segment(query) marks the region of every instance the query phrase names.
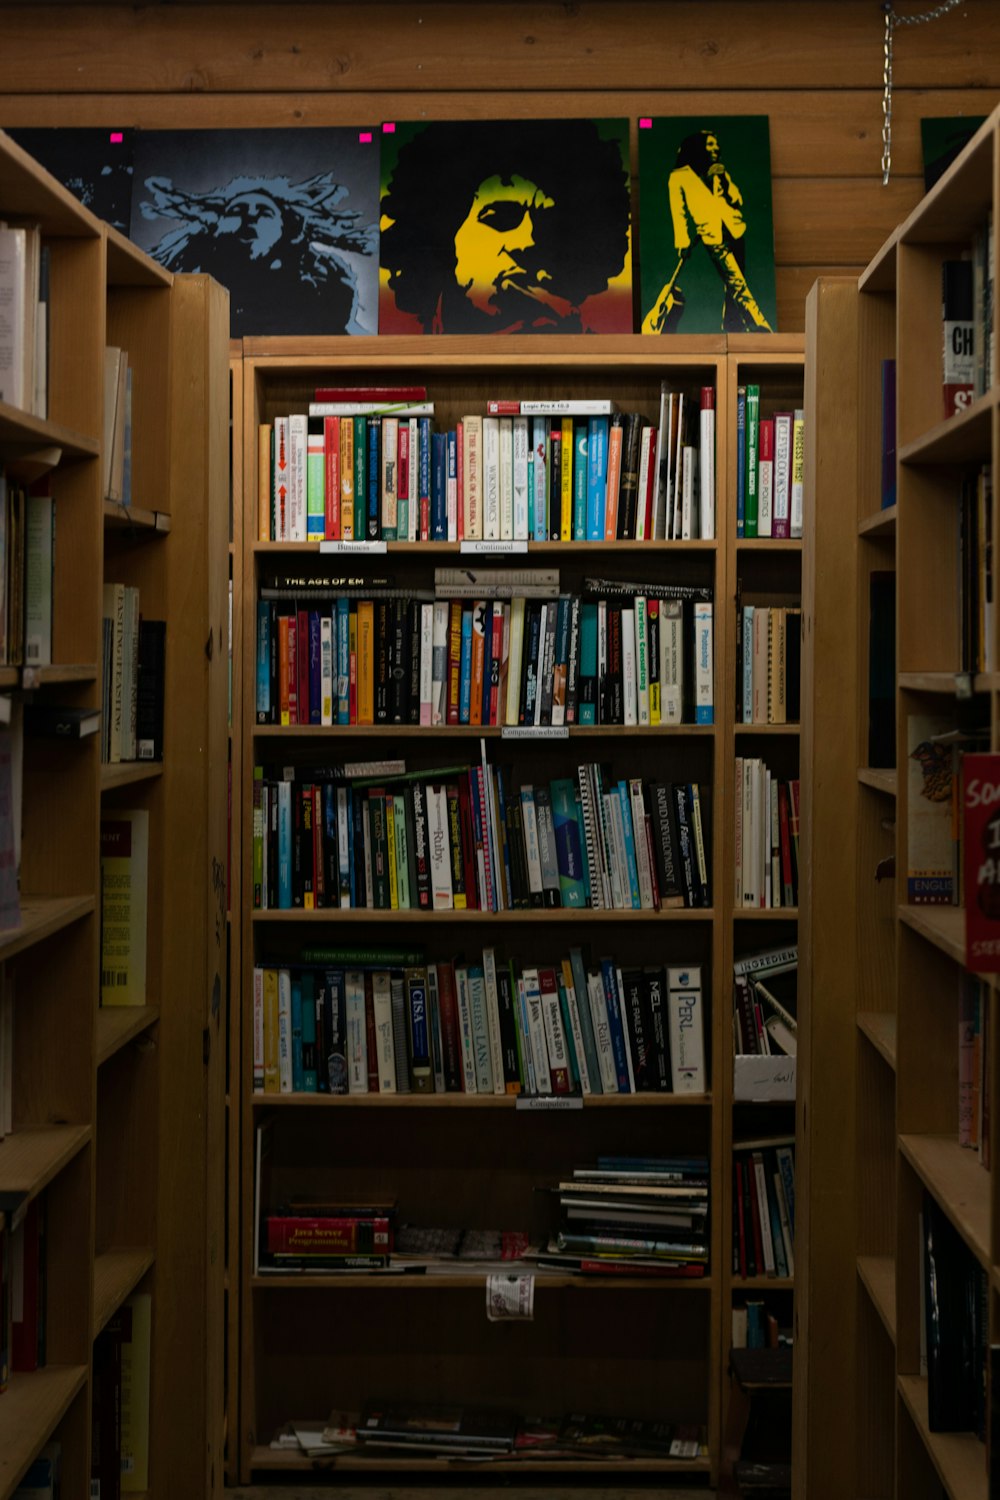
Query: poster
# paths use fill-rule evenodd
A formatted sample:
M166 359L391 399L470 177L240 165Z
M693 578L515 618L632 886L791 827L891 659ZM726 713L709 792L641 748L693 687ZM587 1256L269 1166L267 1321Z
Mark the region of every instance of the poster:
M338 127L136 132L130 236L135 243L172 272L208 272L230 291L232 335L332 335L376 332L378 244L378 131Z
M379 327L381 333L609 333L632 332L630 189L627 120L556 120L387 123L382 132Z
M56 127L9 128L7 133L93 213L126 235L129 231L132 181L132 131L112 126L70 128Z
M643 334L772 332L777 326L768 118L764 116L641 117L639 121L639 192L640 324Z

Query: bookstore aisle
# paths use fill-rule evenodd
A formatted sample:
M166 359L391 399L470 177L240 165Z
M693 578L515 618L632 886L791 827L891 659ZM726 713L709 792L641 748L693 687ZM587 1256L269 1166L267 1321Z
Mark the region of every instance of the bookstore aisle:
M230 1483L292 1481L328 1453L340 1480L449 1477L449 1442L419 1440L419 1403L462 1405L477 1425L454 1435L500 1479L596 1483L627 1470L650 1484L712 1483L721 1472L731 1342L779 1345L790 1338L794 1276L794 1105L802 410L802 341L798 337L678 339L667 352L633 337L573 340L380 339L373 349L345 340L243 341L241 547L233 552L233 637L241 640L240 719L233 721L233 818L243 840L232 937L242 971L229 1070L240 1112L239 1271L239 1384L229 1390Z

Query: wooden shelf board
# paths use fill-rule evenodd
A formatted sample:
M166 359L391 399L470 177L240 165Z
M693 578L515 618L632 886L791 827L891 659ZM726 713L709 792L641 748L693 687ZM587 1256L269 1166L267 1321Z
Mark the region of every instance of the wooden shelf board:
M773 551L783 553L793 553L802 551L802 538L786 538L764 537L746 538L737 538L735 545L737 552L744 551Z
M13 688L19 685L19 669L16 667L5 666L0 668L0 688Z
M87 896L43 897L21 896L21 920L16 928L0 929L0 963L39 942L43 941L65 927L93 912L97 906L94 895Z
M906 904L898 908L899 917L902 922L941 950L958 963L964 963L965 951L965 918L964 909L951 906L918 906Z
M424 1094L375 1094L279 1093L256 1091L250 1095L251 1106L273 1108L316 1108L439 1109L517 1109L517 1095L472 1095L460 1092ZM703 1107L712 1104L712 1093L691 1093L642 1092L633 1094L590 1095L581 1100L584 1110L607 1108L671 1108ZM572 1109L580 1106L575 1102L562 1107ZM577 1101L581 1096L563 1096ZM542 1096L550 1100L556 1096Z
M972 1433L938 1433L929 1431L928 1419L927 1380L919 1376L899 1375L898 1388L944 1487L953 1500L987 1500L987 1473L984 1447Z
M619 1492L621 1479L630 1472L666 1474L707 1473L711 1467L709 1458L682 1460L654 1459L622 1459L536 1460L498 1459L492 1460L422 1459L412 1454L393 1457L387 1452L365 1455L342 1454L333 1459L314 1460L303 1454L257 1446L251 1451L250 1466L254 1470L312 1472L316 1469L374 1473L385 1470L454 1475L462 1471L479 1476L496 1474L549 1475L556 1473L591 1474L604 1473L615 1476L615 1492Z
M512 925L523 923L535 925L606 923L655 923L663 921L713 921L715 914L712 908L678 908L659 911L624 911L582 908L525 909L494 912L479 910L429 912L417 910L340 909L327 907L309 911L296 908L254 910L252 916L255 923L283 922L344 925L384 925L389 921L394 925L420 922L467 923L485 922Z
M290 739L363 738L370 741L384 738L394 741L400 739L504 739L504 729L496 726L458 725L423 726L390 724L374 725L291 725L287 726L261 725L252 726L253 735L259 739L280 738L283 742ZM568 726L568 737L572 739L594 737L623 737L633 741L651 736L681 736L712 737L715 732L715 725L673 724L640 727L620 725ZM532 736L512 737L509 742L530 745ZM537 739L542 742L556 741L560 736L539 733Z
M894 1012L863 1011L857 1013L857 1026L894 1071L896 1067L896 1050L897 1020Z
M962 411L951 417L944 418L919 438L900 447L898 457L900 464L946 464L987 462L990 456L992 415L998 401L997 392L987 392Z
M154 1251L148 1247L110 1249L96 1255L94 1261L93 1337L97 1337L108 1321L135 1288L154 1262Z
M892 768L882 768L858 767L858 779L859 783L888 796L896 797L897 793L897 771Z
M614 368L648 370L659 375L669 370L714 368L733 345L733 335L672 335L665 341L638 334L590 334L582 342L578 334L510 335L487 341L478 334L436 335L433 346L433 366L441 371L479 369L491 374L509 369L522 378L526 365L536 370L592 370L599 364L609 371L609 381ZM342 376L342 366L358 371L369 369L415 369L426 376L429 360L426 335L385 335L361 341L349 335L284 336L262 335L243 339L244 369L256 375L326 373L331 379ZM754 347L769 350L796 341L801 363L802 335L771 334L758 339ZM793 364L786 356L781 362Z
M42 418L0 401L0 453L16 467L18 459L28 460L33 453L59 447L63 458L87 458L97 456L100 450L99 440L77 432L60 424Z
M151 780L163 775L163 762L131 761L111 764L102 764L100 776L102 793L112 791L123 786Z
M169 287L173 280L172 274L111 225L105 225L107 253L107 280L109 285L120 285L158 287Z
M41 688L49 686L69 685L96 681L98 676L96 664L88 663L59 663L38 667L25 667L21 669L21 681L24 688Z
M526 555L538 555L591 558L603 568L609 556L696 552L712 555L718 548L717 540L689 540L657 540L598 542L572 541L528 541ZM373 550L369 552L351 550L347 553L328 552L328 556L350 556L354 563L367 556L376 559L388 555L408 555L418 557L438 556L467 557L471 566L481 566L485 561L494 564L510 560L515 566L526 554L510 552L499 548L494 552L479 550L463 553L460 542L432 541L407 542L387 541L385 553ZM318 540L309 542L267 541L257 540L251 544L254 554L319 555L323 544ZM785 542L776 544L785 549L802 544Z
M92 1131L90 1125L49 1125L18 1128L0 1143L0 1199L28 1200L43 1190L91 1139Z
M767 735L796 736L800 734L801 724L796 723L738 723L733 726L737 736L750 735Z
M171 529L171 516L167 512L145 509L131 505L126 506L106 498L103 502L103 511L105 530L141 531L155 537L168 534Z
M798 906L791 907L753 908L734 907L733 916L735 920L764 921L792 921L798 919Z
M890 1256L859 1256L857 1260L858 1275L866 1289L891 1339L895 1342L896 1313L895 1294L895 1263Z
M859 290L863 292L894 292L896 287L896 254L902 226L897 226L875 254L859 277Z
M101 1065L118 1052L124 1045L156 1022L159 1017L159 1007L155 1005L139 1006L107 1006L97 1009L97 1066Z
M397 1271L318 1274L255 1275L250 1278L253 1289L309 1291L365 1288L370 1291L377 1286L379 1290L434 1291L441 1289L481 1291L488 1272L484 1269L478 1272L471 1270L464 1273L436 1272L401 1272ZM520 1271L534 1276L536 1289L606 1290L613 1286L615 1290L654 1292L673 1291L712 1291L712 1277L686 1278L577 1275L537 1269L526 1263Z
M886 539L895 536L898 506L894 504L867 516L858 523L858 537L869 539Z
M899 1149L984 1267L990 1268L990 1174L980 1164L977 1152L960 1146L955 1137L945 1136L905 1134L899 1137Z
M87 1366L48 1365L34 1372L12 1374L8 1387L0 1399L0 1497L10 1496L30 1464L51 1435L73 1400L86 1384Z
M753 1291L757 1290L778 1291L792 1290L794 1286L794 1277L761 1276L743 1277L733 1274L731 1278L731 1291Z

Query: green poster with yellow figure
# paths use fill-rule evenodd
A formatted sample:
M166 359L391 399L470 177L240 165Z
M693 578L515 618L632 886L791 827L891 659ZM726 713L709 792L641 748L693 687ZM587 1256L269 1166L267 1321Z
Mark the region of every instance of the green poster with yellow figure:
M380 333L464 333L632 332L631 226L628 120L578 120L396 122L383 125L381 156L379 326Z
M768 117L764 116L645 117L638 121L640 303L641 332L649 334L771 332L777 327Z

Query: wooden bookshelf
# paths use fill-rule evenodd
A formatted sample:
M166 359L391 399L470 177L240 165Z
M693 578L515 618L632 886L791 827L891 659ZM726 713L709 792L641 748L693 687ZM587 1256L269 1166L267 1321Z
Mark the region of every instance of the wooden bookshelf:
M77 740L30 739L23 752L20 922L0 934L0 961L14 997L13 1129L0 1146L0 1197L8 1227L19 1206L38 1198L46 1216L46 1365L30 1374L16 1371L0 1401L0 1498L6 1500L42 1445L60 1441L63 1494L84 1495L91 1479L92 1340L123 1301L139 1286L153 1296L150 1495L204 1492L213 1441L203 1386L191 1411L191 1351L205 1341L210 1279L208 1237L197 1217L208 1200L207 1101L197 1101L205 1078L205 1025L211 1010L210 944L215 947L212 822L203 803L224 806L224 783L207 750L206 724L224 681L206 666L205 641L221 615L206 582L225 555L212 541L209 497L225 458L225 433L213 426L213 395L228 318L225 294L206 277L175 278L94 217L0 133L0 213L39 222L50 265L48 417L39 419L5 405L0 412L0 462L12 483L46 474L57 512L51 663L0 667L0 684L20 699L101 710L102 585L111 579L139 586L145 615L170 621L165 708L169 745L163 763L101 766L99 735ZM150 812L146 1005L100 1008L100 827L104 809L135 806ZM108 507L101 492L104 347L110 342L128 348L135 379L133 472L143 508ZM184 1284L185 1297L163 1294Z
M734 725L733 593L738 575L757 590L799 593L802 543L736 539L735 528L735 395L737 379L760 379L767 412L802 405L802 340L744 341L697 339L656 351L639 338L507 340L486 348L475 340L385 338L363 348L356 341L248 339L243 342L240 409L242 509L233 531L234 650L239 640L241 709L237 718L237 667L234 653L233 822L240 825L241 917L231 925L240 949L240 1041L230 1051L240 1123L239 1272L239 1390L229 1390L230 1478L247 1484L256 1471L300 1470L295 1458L267 1447L271 1432L299 1406L327 1405L337 1389L356 1403L385 1380L377 1350L355 1348L355 1313L381 1322L404 1305L415 1336L430 1305L457 1351L441 1395L474 1394L523 1406L531 1392L517 1393L514 1372L502 1358L486 1386L478 1330L461 1317L468 1277L276 1278L253 1275L255 1127L271 1115L289 1129L310 1126L324 1138L346 1118L365 1121L376 1154L389 1121L405 1120L407 1134L428 1144L430 1217L450 1152L434 1155L439 1122L458 1120L486 1170L506 1131L528 1118L510 1099L449 1095L402 1098L255 1095L250 1088L253 966L277 952L292 957L301 943L337 941L340 932L413 934L437 958L496 934L497 953L536 947L540 932L565 929L567 945L591 925L602 947L620 935L644 954L694 954L717 978L709 1024L713 1060L710 1092L689 1098L591 1097L570 1116L580 1137L564 1163L586 1159L602 1140L648 1141L648 1122L657 1121L657 1140L696 1140L713 1161L712 1273L694 1298L632 1280L586 1288L589 1302L652 1333L668 1305L693 1309L670 1344L684 1347L684 1397L679 1396L680 1361L664 1359L650 1377L645 1331L633 1362L615 1367L619 1406L647 1410L654 1381L660 1413L678 1404L708 1425L710 1457L691 1471L717 1473L733 1295L776 1293L784 1322L791 1322L792 1279L737 1282L730 1275L732 1110L731 969L733 953L786 940L795 929L798 909L734 910L726 879L716 884L713 908L652 912L566 911L461 912L252 910L252 793L253 763L381 755L395 742L408 765L432 764L449 742L459 760L484 738L491 759L569 767L599 754L637 775L665 754L681 756L713 790L712 869L721 873L732 858L732 783L735 754L760 754L786 776L797 775L799 725ZM472 728L258 726L254 710L257 590L282 571L318 572L347 565L362 578L390 569L410 586L433 582L433 569L464 555L458 543L395 543L342 555L320 543L287 544L257 538L257 425L306 406L316 384L355 380L384 376L423 380L435 402L435 427L443 430L491 396L517 390L536 395L605 395L612 382L618 406L657 415L661 379L717 388L716 540L685 543L533 543L509 557L480 555L469 566L558 566L564 590L596 571L615 577L676 576L711 583L715 599L715 723L649 730L573 727L563 743ZM569 1328L547 1336L545 1360L553 1375L540 1403L598 1400L592 1361L576 1351ZM342 1305L349 1316L342 1359L315 1344L309 1309ZM544 1171L563 1125L536 1111L538 1160L523 1169L522 1188ZM575 1278L539 1279L540 1294L552 1309L579 1290ZM394 1361L394 1378L422 1388L424 1355ZM290 1386L281 1375L294 1337L310 1352ZM561 1472L596 1473L589 1464L559 1466ZM374 1155L369 1169L382 1178L389 1166ZM767 1109L758 1132L773 1130L774 1111ZM410 1183L405 1162L397 1167L403 1189ZM381 1458L364 1469L394 1469ZM504 1191L518 1188L519 1168ZM322 1396L313 1388L323 1370Z
M963 1266L937 1273L982 1278L984 1299L999 1286L995 1171L998 1131L991 1100L979 1145L959 1144L960 1129L979 1130L974 1103L962 1119L959 1089L961 1003L990 1007L981 1074L967 1088L992 1088L1000 1052L993 1023L995 981L965 971L965 914L960 905L914 904L907 880L915 863L912 804L921 791L908 750L927 725L985 726L985 748L997 750L998 650L996 618L982 630L985 658L963 657L961 580L957 571L962 484L995 458L998 398L995 371L986 373L985 391L955 416L943 416L940 293L943 261L969 252L991 209L995 250L1000 112L995 110L963 152L887 242L858 283L823 277L811 293L807 350L825 379L814 398L820 415L812 476L816 514L847 474L858 517L856 533L827 532L823 579L837 572L836 593L824 596L837 632L814 646L816 681L846 654L853 663L853 681L845 682L840 734L857 738L859 771L851 789L817 723L817 774L823 776L824 807L834 807L856 905L854 921L829 923L842 875L828 866L815 876L805 925L815 934L810 1076L832 1071L840 1097L813 1096L810 1115L814 1141L835 1128L845 1187L842 1202L820 1178L809 1189L811 1258L832 1278L854 1256L860 1297L837 1308L824 1351L823 1390L842 1384L855 1392L855 1448L839 1460L837 1491L854 1495L947 1493L954 1500L985 1496L990 1485L985 1448L974 1432L932 1432L928 1381L921 1372L921 1233L927 1214L942 1215L956 1231ZM867 769L872 576L895 576L894 755L887 769ZM896 505L881 512L881 365L896 359ZM802 1428L800 1480L836 1459L825 1442L831 1412L817 1412ZM807 1348L825 1333L823 1308L811 1303ZM842 372L838 402L823 397L834 369ZM837 953L817 936L822 927L836 927ZM845 1109L854 1115L853 1142L843 1129ZM997 507L993 493L988 524L996 531Z

